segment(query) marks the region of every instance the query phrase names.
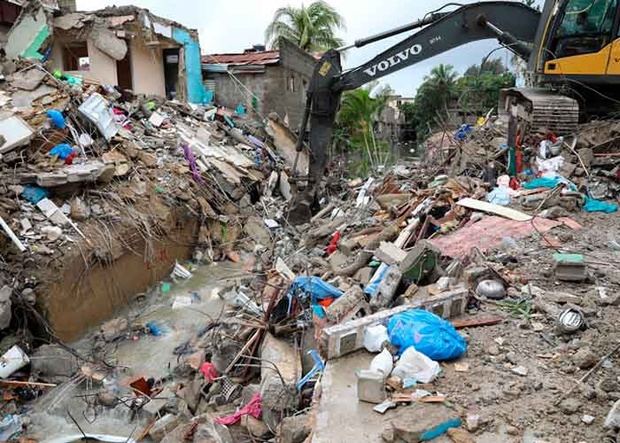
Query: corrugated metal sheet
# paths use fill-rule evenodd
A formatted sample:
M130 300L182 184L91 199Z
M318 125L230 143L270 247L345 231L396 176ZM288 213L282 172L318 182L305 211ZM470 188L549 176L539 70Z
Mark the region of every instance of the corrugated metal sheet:
M280 59L279 51L261 51L259 52L249 52L238 54L211 54L202 56L202 60L203 64L215 64L234 65L238 66L243 65L268 65L277 64Z

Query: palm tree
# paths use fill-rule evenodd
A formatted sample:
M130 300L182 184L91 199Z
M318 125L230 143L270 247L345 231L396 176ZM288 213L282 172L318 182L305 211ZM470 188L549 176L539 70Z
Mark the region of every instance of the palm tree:
M394 92L388 85L380 89L373 95L373 91L377 85L376 81L364 87L351 91L344 92L342 99L338 117L339 126L342 127L351 140L360 140L362 144L369 162L374 168L385 162L386 158L383 158L381 150L376 141L374 131L374 124L385 107L388 101L390 94Z
M272 22L267 28L265 34L266 43L273 48L277 48L279 37L284 38L292 42L307 52L323 51L344 45L343 40L335 36L336 31L345 27L343 18L332 6L321 0L312 3L307 7L303 5L299 8L288 6L277 9Z
M441 103L446 104L455 93L457 73L454 70L454 66L441 64L433 68L428 79L434 92L435 96Z

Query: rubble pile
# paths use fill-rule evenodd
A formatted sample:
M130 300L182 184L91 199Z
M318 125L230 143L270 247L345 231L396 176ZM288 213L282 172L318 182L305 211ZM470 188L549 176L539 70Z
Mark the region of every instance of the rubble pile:
M44 313L47 308L46 292L78 261L87 269L110 266L125 253L141 255L145 264L169 261L173 257L158 257L157 242L184 232L194 252L208 262L226 257L237 262L240 258L232 252L246 217L253 212L252 205L263 190L263 181L273 173L277 182L283 161L264 141L270 138L258 124L239 118L227 110L166 101L156 97L137 96L93 83L79 84L49 73L44 65L19 62L5 79L0 88L4 103L0 123L3 183L0 198L3 238L2 282L8 287L9 299L3 306L3 328L9 327L12 301L19 318L13 318L13 327L32 316L35 303ZM25 103L18 98L43 88L47 92Z
M320 209L306 225L292 226L287 219L287 205L294 195L295 179L307 169L308 154L295 152L295 137L276 115L258 123L216 106L199 106L142 95L48 71L45 64L20 62L9 67L0 88L3 105L0 125L3 185L0 189L1 224L3 231L0 301L1 352L0 381L6 403L0 433L2 442L49 433L44 423L52 413L77 426L84 435L58 440L141 441L322 441L425 441L445 435L453 441L506 441L533 433L551 442L565 430L573 441L598 441L617 434L620 396L616 318L618 314L620 274L614 264L620 247L616 218L618 191L617 121L595 122L583 126L578 135L563 138L542 130L522 137L514 150L508 148L504 121L491 119L430 141L432 161L415 161L390 167L382 176L327 183ZM52 305L58 283L78 324L81 276L102 268L106 279L126 256L139 256L148 267L164 269L144 295L104 309L124 312L69 347L58 337ZM185 243L192 256L164 257L159 242ZM233 274L204 286L199 273L219 274L225 262L233 263ZM95 426L106 418L119 426L101 425L105 433L86 435L79 423ZM123 434L121 423L128 423L134 432ZM66 282L79 269L75 286ZM81 304L98 304L94 295ZM597 223L609 229L584 229ZM83 408L82 419L70 413Z

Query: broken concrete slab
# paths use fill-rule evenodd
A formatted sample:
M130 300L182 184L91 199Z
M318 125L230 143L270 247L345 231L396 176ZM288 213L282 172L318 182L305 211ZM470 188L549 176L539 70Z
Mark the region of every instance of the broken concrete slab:
M39 86L47 74L46 72L35 66L29 69L22 71L18 74L13 75L10 82L11 86L28 91L32 91Z
M3 136L4 142L0 146L0 154L6 153L20 146L28 144L34 135L33 129L23 120L17 116L12 116L0 121L0 136Z
M65 30L76 29L80 29L84 27L85 23L92 20L92 16L87 14L79 13L68 13L54 18L54 28Z
M90 37L97 48L117 61L123 60L127 53L128 48L125 40L118 38L114 32L106 27L104 24L96 23L90 33Z
M261 363L261 379L263 380L275 375L274 370L274 364L286 384L293 384L297 382L301 376L301 362L299 354L294 348L285 341L276 338L267 332L261 346L261 359L264 363Z
M378 248L374 252L374 256L379 260L388 265L398 264L404 260L407 255L405 251L398 247L392 242L381 242Z
M87 182L96 182L107 183L112 179L116 172L116 168L114 164L109 164L96 160L91 160L84 163L66 166L59 170L53 172L39 173L36 177L36 184L44 188L64 185L70 183Z
M19 108L28 108L32 106L33 102L37 100L52 94L56 92L56 88L43 84L31 91L19 91L15 92L12 96L12 103L14 107Z
M44 56L38 52L44 42L48 39L51 34L51 28L48 23L48 16L45 10L41 6L35 9L29 8L24 9L7 35L7 41L4 50L8 59L16 59L20 57L31 59L42 60Z
M321 331L320 346L321 351L329 360L363 348L363 341L364 331L367 326L386 322L393 315L410 309L419 308L428 310L444 318L456 317L463 314L466 307L469 290L461 287L437 295L423 298L415 299L409 304L378 312L368 316L325 328Z
M289 128L285 126L277 114L272 113L268 116L266 129L267 133L273 138L273 142L277 152L283 157L288 168L293 169L297 155L296 145L297 141L295 136ZM309 165L309 156L307 151L301 151L297 160L297 168L294 175L301 176L307 176Z
M33 373L38 374L40 378L52 383L61 383L66 381L79 370L79 364L77 358L63 347L59 345L44 345L40 347L30 356L31 366Z
M438 404L418 404L401 408L396 411L395 416L388 421L383 437L384 441L388 442L409 443L416 443L431 440L436 437L443 434L450 428L458 428L461 424L461 420L455 412L445 406Z
M365 315L370 313L370 307L366 300L365 296L362 290L359 286L354 286L345 291L343 295L336 299L326 310L326 316L329 322L333 324L343 322L355 317L362 312Z

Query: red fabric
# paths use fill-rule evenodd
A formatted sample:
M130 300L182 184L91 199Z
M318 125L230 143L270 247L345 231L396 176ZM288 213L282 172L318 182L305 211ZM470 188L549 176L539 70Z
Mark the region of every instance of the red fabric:
M232 425L240 421L242 416L246 415L250 415L258 420L260 418L262 411L262 399L259 393L256 393L252 398L247 404L233 414L228 416L220 417L215 419L216 423L224 425Z
M328 246L326 247L325 252L328 256L335 252L338 246L339 240L340 242L341 235L339 231L335 231L331 238L331 240Z
M335 298L326 298L324 299L318 300L318 304L325 308L328 308L335 300Z
M202 364L200 368L200 372L204 375L207 381L211 383L216 379L217 379L219 375L218 372L212 363L208 362L206 362Z
M72 165L72 163L74 159L77 155L77 154L74 150L65 160L65 164L68 165Z

